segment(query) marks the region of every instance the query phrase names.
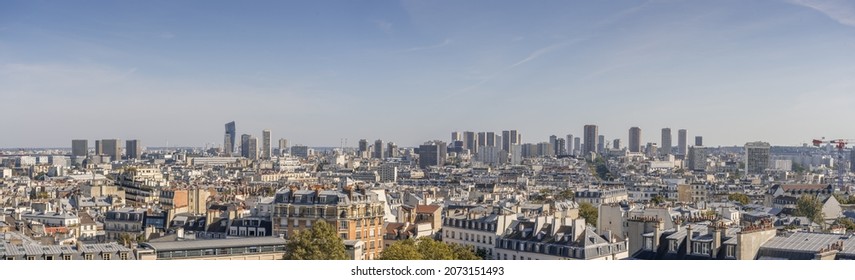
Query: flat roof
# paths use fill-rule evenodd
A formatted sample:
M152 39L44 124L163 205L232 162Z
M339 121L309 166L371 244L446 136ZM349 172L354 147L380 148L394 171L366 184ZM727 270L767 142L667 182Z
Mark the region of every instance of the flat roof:
M206 249L229 248L240 247L261 246L284 245L286 244L286 240L278 237L254 237L252 238L238 238L216 239L193 240L175 241L155 242L143 243L142 245L145 247L151 248L157 251L167 251L190 250Z

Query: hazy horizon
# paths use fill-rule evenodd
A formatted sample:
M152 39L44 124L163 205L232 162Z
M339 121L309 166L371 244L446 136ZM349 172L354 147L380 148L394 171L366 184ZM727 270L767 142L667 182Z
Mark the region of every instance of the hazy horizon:
M291 145L338 147L344 137L352 148L363 138L412 146L433 139L449 141L451 132L519 130L525 143L546 142L550 135L581 137L584 124L596 124L607 140L619 138L626 147L629 127L642 128L642 143L660 143L661 128L670 127L675 146L678 129L688 129L687 144L692 145L696 135L704 136L704 146L738 146L757 140L781 146L798 146L816 138L855 138L855 129L844 124L855 112L855 2L836 0L725 1L664 1L524 1L314 1L298 2L258 1L250 4L226 1L65 2L9 1L0 2L0 96L5 114L15 118L0 125L2 148L68 147L73 139L140 139L142 146L222 146L225 122L236 121L238 136L245 133L260 137L262 129L271 129L274 147L278 138L288 138Z

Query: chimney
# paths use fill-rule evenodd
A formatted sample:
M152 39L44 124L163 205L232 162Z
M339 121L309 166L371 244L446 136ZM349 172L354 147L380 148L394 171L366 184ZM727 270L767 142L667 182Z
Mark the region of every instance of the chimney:
M713 232L713 240L712 247L710 251L711 252L711 256L714 256L721 246L723 232L722 232L724 228L722 224L716 223L711 224L711 225Z
M686 238L686 246L687 254L691 254L692 252L692 247L691 240L693 233L692 225L690 224L689 224L686 229L687 233Z

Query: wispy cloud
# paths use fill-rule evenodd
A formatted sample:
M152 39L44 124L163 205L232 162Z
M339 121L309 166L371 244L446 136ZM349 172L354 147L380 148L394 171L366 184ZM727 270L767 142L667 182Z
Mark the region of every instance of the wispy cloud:
M586 39L575 39L577 40L572 40L554 44L548 46L534 51L530 55L523 59L513 64L505 69L512 69L536 59L541 56L562 48L566 47L570 45L578 43Z
M393 27L392 23L384 20L374 20L373 22L379 29L388 34L391 34L393 31Z
M424 46L419 46L411 48L401 51L402 53L409 52L421 51L426 50L439 48L447 46L451 44L452 40L448 38L447 38L442 42L434 45Z
M169 32L163 32L157 35L157 37L161 39L171 39L176 37L177 36L173 33Z
M813 9L822 13L841 24L849 26L855 27L855 2L848 0L789 0L790 3Z

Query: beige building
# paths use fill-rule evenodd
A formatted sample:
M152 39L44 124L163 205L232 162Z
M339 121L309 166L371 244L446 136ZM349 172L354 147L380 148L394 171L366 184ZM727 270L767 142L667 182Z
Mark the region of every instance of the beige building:
M336 227L343 241L356 240L363 242L363 259L376 259L383 249L383 241L384 205L375 193L348 185L342 189L332 190L317 188L312 190L292 188L279 190L275 197L272 218L274 235L286 238L300 230L304 230L311 227L313 223L322 220Z

